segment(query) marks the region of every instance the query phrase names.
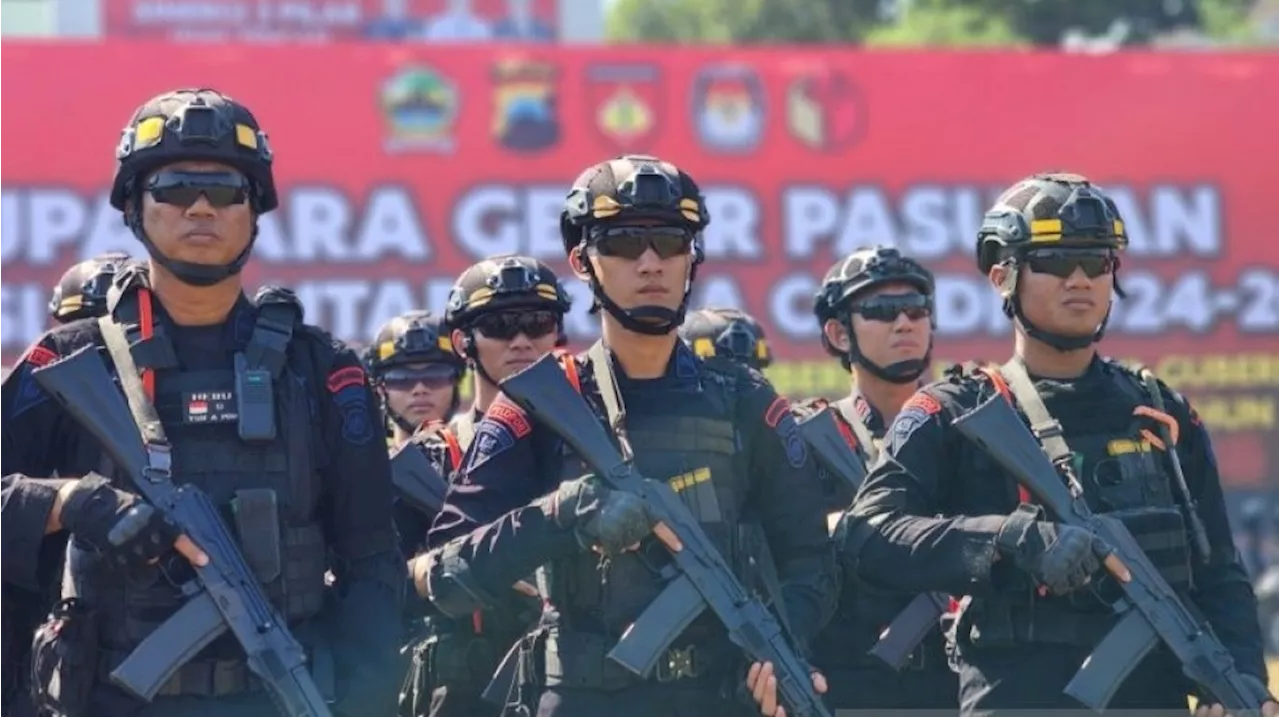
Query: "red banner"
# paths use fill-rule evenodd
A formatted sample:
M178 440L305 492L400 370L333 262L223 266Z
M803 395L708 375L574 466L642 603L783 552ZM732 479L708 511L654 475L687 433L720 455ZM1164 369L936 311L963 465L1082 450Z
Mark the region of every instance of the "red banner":
M648 150L672 159L699 178L712 215L694 303L741 306L764 321L781 362L771 373L781 391L797 395L846 391L848 378L820 350L810 305L819 278L836 259L859 245L888 242L923 260L938 273L938 358L1001 360L1010 353L1011 333L994 291L973 267L973 241L982 213L997 191L1022 175L1051 168L1082 172L1107 187L1123 212L1133 242L1121 273L1129 298L1116 304L1104 350L1111 355L1142 360L1191 396L1213 431L1224 473L1236 485L1275 485L1276 468L1277 299L1277 60L1274 53L1077 56L1030 53L863 53L850 51L643 49L431 49L379 45L305 46L39 45L4 43L5 159L3 166L3 349L9 359L43 329L50 286L68 262L112 249L138 249L105 197L119 131L135 105L165 88L195 84L219 87L252 107L272 139L283 200L281 210L264 217L248 282L292 285L307 304L307 316L348 340L365 341L385 319L414 307L442 309L453 277L478 258L505 252L532 254L564 268L556 219L569 181L586 165L625 150ZM568 329L579 345L597 332L584 285L568 281L576 302Z
M105 32L109 37L154 38L189 41L245 41L322 40L363 38L412 42L442 42L491 40L544 42L556 39L558 19L557 0L110 0L103 3Z

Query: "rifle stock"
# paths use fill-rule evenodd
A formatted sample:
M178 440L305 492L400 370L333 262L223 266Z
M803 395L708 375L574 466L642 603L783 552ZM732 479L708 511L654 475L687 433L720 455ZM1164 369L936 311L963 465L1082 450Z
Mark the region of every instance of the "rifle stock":
M725 627L730 639L754 660L772 662L777 677L779 700L794 717L828 716L828 712L812 685L809 667L794 650L777 619L737 579L702 528L668 484L644 477L626 460L581 394L569 383L555 355L549 354L502 382L503 392L536 420L557 433L612 489L630 492L644 500L654 518L665 525L679 538L682 548L670 554L681 575L670 582L659 597L665 616L646 608L609 656L644 678L659 656L701 610L710 608Z
M429 516L434 516L441 510L449 485L418 447L409 443L399 447L391 459L392 483L404 500L417 510Z
M160 638L173 637L172 645L148 639L110 675L113 681L137 696L149 702L172 673L222 632L230 629L244 649L249 670L262 679L278 709L291 717L328 717L331 713L305 666L305 654L263 592L218 513L205 493L192 485L175 486L167 473L167 453L155 449L157 458L151 457L139 434L135 418L94 346L88 346L32 372L39 384L99 443L123 473L127 474L142 497L173 522L210 557L207 566L194 566L199 586L183 586L190 600L157 629ZM209 604L218 611L220 628L209 625Z
M1180 660L1184 674L1207 690L1233 715L1257 715L1263 702L1272 698L1259 678L1240 672L1226 647L1200 619L1187 608L1178 594L1159 573L1123 523L1110 515L1094 514L1082 497L1074 494L1064 482L1064 476L1053 466L1040 444L1008 402L999 393L952 423L957 430L985 451L1035 497L1055 521L1089 530L1101 540L1100 556L1125 596L1111 606L1121 617L1063 691L1089 707L1102 711L1141 657L1159 640Z
M855 493L859 489L867 474L866 466L844 440L832 410L825 409L816 411L797 422L801 436L812 449L822 465L848 484Z

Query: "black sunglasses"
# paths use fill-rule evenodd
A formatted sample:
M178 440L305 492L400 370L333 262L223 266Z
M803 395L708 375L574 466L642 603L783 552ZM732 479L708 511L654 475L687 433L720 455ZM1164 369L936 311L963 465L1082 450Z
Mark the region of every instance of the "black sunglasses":
M485 337L500 340L511 340L521 333L532 340L560 330L560 315L550 311L537 310L520 312L510 311L487 314L477 317L470 326Z
M1035 273L1047 274L1064 279L1070 277L1078 267L1091 279L1114 272L1119 267L1119 258L1108 250L1051 249L1029 252L1026 256L1027 266Z
M922 293L900 295L882 295L868 298L850 307L850 311L870 321L891 322L896 321L899 316L905 314L910 320L918 320L931 316L933 308L931 299Z
M157 202L185 208L192 206L203 195L213 207L221 208L244 203L248 197L248 181L244 176L234 172L207 172L163 171L152 176L145 187Z
M452 386L458 380L458 371L447 367L443 371L438 367L425 369L393 368L385 372L381 380L384 386L389 390L404 391L410 391L420 383L430 390L437 390Z
M603 229L592 235L592 244L601 256L617 257L632 260L639 259L647 249L652 248L659 258L666 259L689 253L693 240L693 235L685 229L679 227L661 226L626 226Z

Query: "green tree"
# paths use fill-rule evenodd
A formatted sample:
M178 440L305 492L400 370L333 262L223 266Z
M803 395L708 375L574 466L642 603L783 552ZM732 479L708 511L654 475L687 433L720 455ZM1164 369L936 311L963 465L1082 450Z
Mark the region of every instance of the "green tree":
M917 1L908 6L897 21L880 25L867 34L865 41L868 46L896 46L907 47L918 46L941 47L1003 47L1027 44L1026 39L1019 34L1006 14L991 12L980 7L980 3L960 3L937 0L927 2Z
M615 0L606 20L606 37L614 42L692 42L716 44L857 42L876 25L879 0Z

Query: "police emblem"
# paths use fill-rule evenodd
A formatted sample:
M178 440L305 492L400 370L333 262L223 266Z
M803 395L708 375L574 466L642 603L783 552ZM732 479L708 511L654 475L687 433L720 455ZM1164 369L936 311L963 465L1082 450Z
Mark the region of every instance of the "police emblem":
M380 106L388 131L384 144L385 151L392 153L423 150L450 153L454 148L453 132L459 109L459 97L455 84L428 66L418 65L403 68L384 82L381 89Z
M749 67L738 64L718 64L701 68L692 83L690 108L694 125L701 143L710 150L724 152L746 152L755 148L761 141L765 125L765 101L763 87L757 74Z
M550 148L558 142L561 133L557 113L556 67L548 63L523 59L505 59L493 66L494 96L493 134L504 147L518 152L535 152Z
M663 100L660 70L657 66L643 63L596 63L588 66L586 71L587 87L586 107L600 138L622 151L632 151L649 147L658 133Z

